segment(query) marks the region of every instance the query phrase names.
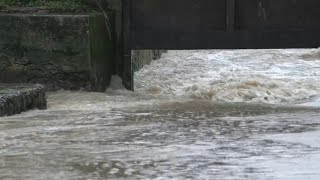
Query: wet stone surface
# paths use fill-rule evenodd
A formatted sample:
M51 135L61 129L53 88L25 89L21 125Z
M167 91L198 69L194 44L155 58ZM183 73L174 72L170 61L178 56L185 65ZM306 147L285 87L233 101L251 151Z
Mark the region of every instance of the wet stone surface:
M1 84L0 82L0 117L3 116L13 115L27 110L34 109L46 109L47 107L45 93L45 87L41 85L32 85L10 84Z

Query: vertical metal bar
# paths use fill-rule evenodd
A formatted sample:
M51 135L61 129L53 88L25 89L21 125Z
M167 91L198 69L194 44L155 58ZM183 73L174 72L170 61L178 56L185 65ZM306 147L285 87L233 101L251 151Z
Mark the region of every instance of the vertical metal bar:
M226 0L226 26L227 26L226 28L228 32L230 32L234 31L235 27L235 0Z
M123 46L122 44L123 50L122 55L123 61L122 66L123 64L123 70L122 75L123 85L124 85L126 89L133 91L134 89L134 74L132 66L131 50L130 45L130 33L131 27L130 29L131 4L131 0L122 0L122 34Z

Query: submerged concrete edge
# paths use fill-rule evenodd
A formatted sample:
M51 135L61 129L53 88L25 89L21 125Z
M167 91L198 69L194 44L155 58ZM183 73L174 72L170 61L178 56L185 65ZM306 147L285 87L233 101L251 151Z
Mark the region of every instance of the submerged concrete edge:
M35 85L15 85L1 84L0 82L0 117L13 115L18 114L25 111L34 109L38 109L42 110L47 108L46 93L45 86L37 84Z

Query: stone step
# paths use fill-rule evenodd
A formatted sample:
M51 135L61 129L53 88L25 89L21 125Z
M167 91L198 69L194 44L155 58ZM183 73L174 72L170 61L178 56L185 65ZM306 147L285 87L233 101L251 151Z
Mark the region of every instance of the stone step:
M37 85L21 84L6 84L0 83L0 117L13 115L16 114L29 110L34 109L38 109L42 110L47 108L47 105L45 92L45 88L43 85L35 84Z

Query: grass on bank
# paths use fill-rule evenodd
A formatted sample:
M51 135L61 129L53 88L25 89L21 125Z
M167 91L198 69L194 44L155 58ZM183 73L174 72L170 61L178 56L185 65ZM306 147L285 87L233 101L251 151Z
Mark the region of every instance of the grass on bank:
M44 8L51 11L66 12L78 12L87 11L101 8L98 6L105 7L106 7L106 1L104 0L0 0L0 10L8 10L13 9L17 10L25 8Z

